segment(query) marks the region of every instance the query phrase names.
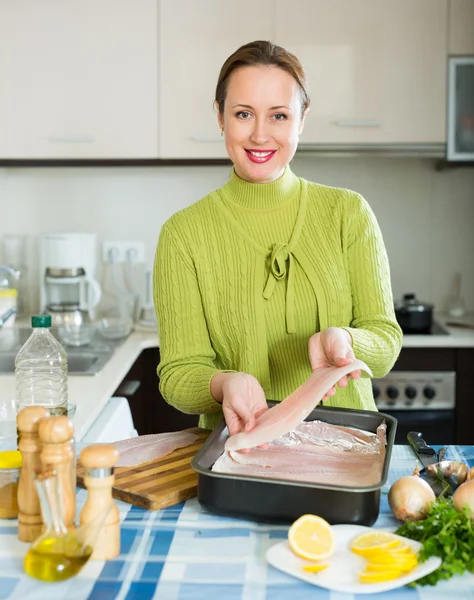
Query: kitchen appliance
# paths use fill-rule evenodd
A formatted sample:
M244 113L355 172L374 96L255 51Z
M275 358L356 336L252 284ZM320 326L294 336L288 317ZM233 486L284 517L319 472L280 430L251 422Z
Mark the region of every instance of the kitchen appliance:
M403 371L393 370L383 378L373 379L372 384L374 397L377 408L396 418L398 423L395 444L405 444L409 432L422 427L424 434L432 444L455 444L455 398L456 376L455 371Z
M395 312L396 318L401 328L404 333L423 333L431 330L433 322L433 305L419 301L414 293L408 293L403 295L402 299L395 303Z
M53 327L65 324L79 324L94 318L95 314L94 310L101 298L101 289L96 277L97 267L96 244L96 235L89 233L53 233L42 236L40 243L41 311L51 315Z
M447 161L474 161L474 56L450 56L448 60L448 86L447 109Z
M385 421L387 425L387 443L381 479L377 485L357 488L288 480L219 473L211 470L214 463L224 450L224 445L228 437L228 433L224 419L219 423L190 464L199 474L198 500L207 509L218 514L240 517L257 521L274 523L278 522L290 523L305 513L317 514L332 524L341 523L371 525L376 521L379 512L380 492L387 480L389 464L397 426L395 417L380 412L356 410L328 407L316 407L306 420L321 420L332 424L360 428L367 431L376 432L378 426Z

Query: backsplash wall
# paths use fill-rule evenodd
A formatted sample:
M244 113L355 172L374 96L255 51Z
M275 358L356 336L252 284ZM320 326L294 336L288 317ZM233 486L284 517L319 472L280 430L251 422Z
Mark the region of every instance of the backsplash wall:
M464 168L435 172L433 161L409 158L325 157L298 155L291 165L295 173L308 179L328 185L351 188L361 193L371 205L381 226L390 260L394 295L397 299L403 292L416 292L420 299L435 303L437 310L445 309L456 271L462 272L462 291L468 310L474 310L474 270L472 263L474 256L474 169ZM141 240L145 243L147 264L151 266L160 228L170 215L192 203L224 183L229 173L228 167L177 167L123 168L0 168L0 235L21 233L31 236L29 252L30 257L36 257L37 235L47 231L89 231L97 233L99 242L106 240ZM32 280L37 286L37 265L33 259L30 268Z

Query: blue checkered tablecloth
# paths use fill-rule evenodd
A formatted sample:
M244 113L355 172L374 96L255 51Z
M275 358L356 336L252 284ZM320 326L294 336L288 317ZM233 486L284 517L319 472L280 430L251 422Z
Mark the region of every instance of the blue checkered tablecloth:
M0 600L275 600L406 600L445 600L452 596L459 600L474 600L474 575L457 576L436 586L414 589L406 587L379 594L350 595L331 592L289 576L268 565L265 559L267 549L287 536L287 527L258 524L248 521L215 516L201 509L196 499L159 511L145 511L117 501L121 514L121 555L110 561L90 561L76 577L62 583L48 584L29 578L23 571L23 559L28 545L17 540L17 521L0 520ZM396 446L393 450L389 479L384 489L387 492L392 482L401 476L413 472L414 460L411 450L405 446ZM374 527L394 530L397 524L391 515L387 500L387 493L382 493L380 517ZM464 459L474 466L474 447L451 446L447 458ZM86 491L78 490L78 512L85 501Z

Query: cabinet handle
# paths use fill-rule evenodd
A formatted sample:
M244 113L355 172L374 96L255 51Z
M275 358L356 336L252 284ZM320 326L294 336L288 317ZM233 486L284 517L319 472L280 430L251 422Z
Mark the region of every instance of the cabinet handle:
M116 391L115 390L114 396L121 396L130 397L134 395L139 388L142 383L138 380L128 380L121 383Z
M373 128L377 128L382 126L381 122L373 120L343 120L339 121L335 121L334 124L339 127L352 127Z
M51 136L47 138L49 142L56 143L92 143L96 140L94 136L80 135L58 135L56 136Z
M191 136L189 139L192 141L203 143L209 143L220 142L224 141L222 136L202 135L197 135L195 136Z

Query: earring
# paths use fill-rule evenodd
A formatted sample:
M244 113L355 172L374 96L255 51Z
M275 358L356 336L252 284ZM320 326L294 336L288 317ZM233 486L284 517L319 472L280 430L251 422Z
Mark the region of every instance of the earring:
M224 130L222 127L221 131L221 135L223 138L224 134Z

